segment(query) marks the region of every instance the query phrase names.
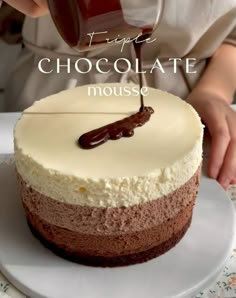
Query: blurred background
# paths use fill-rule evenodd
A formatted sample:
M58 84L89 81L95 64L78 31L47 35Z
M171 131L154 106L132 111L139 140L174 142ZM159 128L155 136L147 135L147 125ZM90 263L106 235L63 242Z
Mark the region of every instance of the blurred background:
M0 112L3 112L4 90L6 82L8 79L19 52L22 46L22 40L21 35L22 27L24 20L24 15L23 15L6 4L4 3L0 10Z
M19 53L22 47L22 38L21 33L24 20L24 15L7 5L4 2L0 10L0 113L4 111L4 100L8 100L4 98L4 91L6 83L9 78L13 67L17 59ZM236 104L236 97L235 102Z

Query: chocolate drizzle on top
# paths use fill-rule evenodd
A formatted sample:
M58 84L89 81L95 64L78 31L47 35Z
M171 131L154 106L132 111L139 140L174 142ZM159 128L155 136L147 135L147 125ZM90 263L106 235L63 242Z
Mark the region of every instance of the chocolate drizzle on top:
M123 137L130 137L134 135L134 129L138 127L142 126L150 119L151 115L155 111L150 107L145 107L144 102L143 95L141 91L143 86L142 64L141 53L142 45L142 41L146 39L148 36L147 34L143 34L138 41L133 43L138 60L140 92L140 108L138 112L130 116L123 119L86 133L81 136L78 141L79 146L84 149L91 149L103 144L109 140L117 140Z
M135 51L136 56L138 60L138 66L139 78L139 82L140 90L142 90L143 86L143 79L142 68L143 70L142 61L142 42L147 39L150 35L151 34L143 34L138 38L137 42L135 41L134 40L133 44ZM144 104L144 100L142 92L140 92L140 110L143 110L145 106Z
M134 135L134 128L142 126L150 119L151 115L155 111L150 107L144 107L141 111L141 109L137 113L116 122L107 125L84 134L79 138L78 142L80 146L84 149L91 149L103 144L109 140L117 140L123 137L130 137Z

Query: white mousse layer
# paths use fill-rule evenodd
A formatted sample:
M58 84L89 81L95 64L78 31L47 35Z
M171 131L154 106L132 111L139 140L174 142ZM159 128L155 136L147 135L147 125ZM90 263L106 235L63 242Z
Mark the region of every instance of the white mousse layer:
M202 148L203 128L199 116L191 106L175 96L162 91L150 88L149 95L145 97L145 105L153 107L155 111L150 121L143 126L136 129L133 137L108 142L96 148L88 150L81 149L77 144L78 138L86 132L126 117L138 111L139 107L139 96L122 97L114 96L88 96L88 86L84 86L59 93L37 102L24 112L15 129L15 158L17 170L27 184L37 191L56 200L68 203L99 207L107 207L130 206L159 198L172 192L188 181L196 172L201 163L202 157ZM101 86L118 88L132 85L110 84Z

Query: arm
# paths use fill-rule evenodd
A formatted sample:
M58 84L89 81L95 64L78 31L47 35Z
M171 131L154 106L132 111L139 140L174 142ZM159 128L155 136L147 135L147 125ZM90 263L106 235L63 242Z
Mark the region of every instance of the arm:
M5 0L6 3L20 11L25 14L31 17L38 17L47 14L48 11L47 2L46 0Z
M208 172L209 176L218 180L224 188L228 187L230 183L236 183L236 113L228 105L232 103L234 94L236 89L236 47L229 44L222 44L215 53L211 59L206 70L187 100L196 109L209 130L212 140L209 164L208 165Z
M233 97L236 87L236 47L229 44L222 44L215 53L211 59L209 64L204 74L197 85L193 90L193 94L200 91L211 92L215 93L223 98L227 103L232 103Z

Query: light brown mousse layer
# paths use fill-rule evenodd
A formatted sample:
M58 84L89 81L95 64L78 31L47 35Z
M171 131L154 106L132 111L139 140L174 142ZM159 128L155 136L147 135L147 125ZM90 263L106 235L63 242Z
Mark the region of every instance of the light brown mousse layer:
M109 208L96 208L77 205L66 204L47 197L39 193L28 186L18 174L20 191L28 222L34 234L48 247L56 253L73 261L90 265L101 266L118 266L132 264L146 261L165 252L174 246L182 237L190 225L193 208L197 194L199 183L200 167L193 177L185 184L174 192L168 195L153 201L142 204L129 207Z

